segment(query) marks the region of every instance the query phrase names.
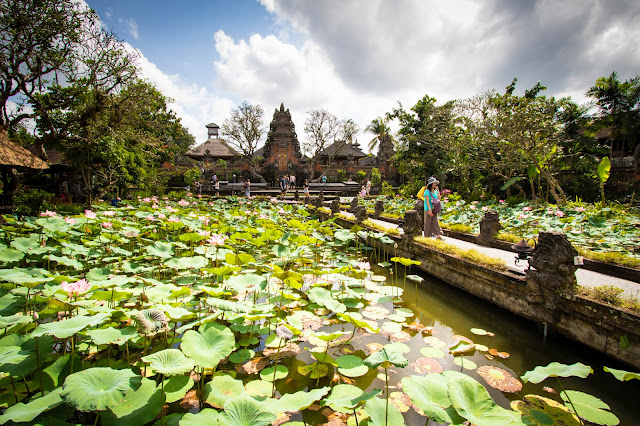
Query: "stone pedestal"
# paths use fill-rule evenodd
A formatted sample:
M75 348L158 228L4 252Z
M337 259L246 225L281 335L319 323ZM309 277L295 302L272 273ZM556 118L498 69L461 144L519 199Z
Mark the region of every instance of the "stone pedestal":
M574 263L574 257L578 256L578 252L569 242L565 234L550 232L540 232L538 242L529 261L530 268L526 272L528 292L527 299L531 304L541 304L545 309L554 310L559 307L558 303L563 293L576 287L577 283L575 272L578 268Z
M351 203L350 205L349 212L356 214L355 213L356 209L358 205L358 198L357 196L353 198Z
M337 199L332 200L330 207L332 214L338 214L340 210L340 203L339 199L335 198Z
M488 210L485 214L483 218L480 223L480 232L478 236L478 243L482 245L489 246L491 241L495 235L499 232L502 227L499 222L499 216L497 212L492 210Z
M361 223L365 220L367 219L367 211L365 206L363 205L358 205L355 210L355 214L356 222L360 224Z
M384 203L382 200L378 200L375 204L374 211L376 216L379 217L384 211Z
M422 231L423 223L418 212L415 210L409 210L405 212L403 225L402 228L404 232L402 236L402 248L406 250L410 248L411 243L415 237L421 235Z

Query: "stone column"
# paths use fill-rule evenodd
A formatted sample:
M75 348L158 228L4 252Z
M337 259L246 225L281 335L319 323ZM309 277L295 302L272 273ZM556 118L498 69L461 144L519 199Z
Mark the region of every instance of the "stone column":
M367 211L365 206L363 205L358 205L355 210L355 212L356 222L360 224L361 223L365 220L367 219Z
M577 286L577 280L575 274L577 267L574 263L574 258L579 254L569 242L565 234L552 232L540 232L538 242L529 261L530 268L526 271L527 285L527 300L533 304L541 304L544 308L555 311L564 292L573 289Z
M402 228L404 232L402 236L402 248L406 250L410 248L411 243L415 237L422 234L423 222L420 218L418 211L414 210L409 210L405 212L403 225Z
M330 207L332 214L338 214L340 211L340 202L338 198L337 198L333 200L332 201Z
M350 206L349 212L354 213L355 215L356 209L358 206L358 198L357 196L353 198L351 203Z
M380 217L380 216L384 211L384 202L381 200L377 200L374 208L375 216Z
M478 236L478 243L482 245L489 246L491 241L497 232L499 232L502 227L499 222L499 216L497 212L492 210L488 210L485 214L483 218L480 223L480 232Z

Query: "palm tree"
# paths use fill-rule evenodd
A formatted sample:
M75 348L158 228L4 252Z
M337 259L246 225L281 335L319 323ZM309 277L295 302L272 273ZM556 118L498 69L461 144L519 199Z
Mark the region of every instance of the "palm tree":
M392 142L394 139L391 134L391 130L388 124L390 119L387 117L383 118L379 117L374 119L369 125L365 127L364 131L377 135L369 142L369 149L372 153L378 145L384 138L389 138Z

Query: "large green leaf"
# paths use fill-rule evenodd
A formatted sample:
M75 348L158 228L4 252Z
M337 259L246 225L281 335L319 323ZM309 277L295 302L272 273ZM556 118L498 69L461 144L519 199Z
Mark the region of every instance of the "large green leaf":
M228 375L224 375L222 376L216 376L209 382L205 386L205 401L216 408L223 408L226 401L246 392L244 386L241 380L237 380Z
M569 377L574 376L582 378L586 378L589 374L593 373L592 367L579 363L569 365L556 362L553 362L546 366L538 366L534 368L534 370L527 371L522 377L523 382L539 383L549 377Z
M277 400L268 399L268 408L272 413L277 415L284 412L297 412L307 408L327 394L331 388L326 386L325 387L313 389L308 391L300 391L290 394L286 394Z
M345 376L350 377L359 377L364 375L369 371L369 367L366 366L361 358L357 356L353 355L345 355L336 359L337 364L339 373Z
M448 383L450 376L448 375L432 373L423 377L417 376L406 377L402 379L403 390L411 398L412 402L426 414L432 420L439 423L449 423L457 425L464 423L465 420L460 416L452 406L448 393Z
M37 361L39 356L41 368L47 356L51 353L53 346L53 338L49 336L38 338L37 344L38 350L38 357L36 357L36 339L29 335L10 334L0 339L0 371L8 374L14 377L22 377L27 375L34 371L37 367Z
M153 380L143 378L140 387L136 390L128 391L123 401L113 406L101 416L101 421L103 425L142 425L151 421L159 414L163 404L162 393L160 389Z
M0 424L4 424L9 421L16 422L30 422L42 413L51 409L59 405L63 402L60 396L62 390L61 386L46 395L38 398L34 398L27 404L20 402L8 408L3 415L0 415Z
M169 258L173 257L173 247L172 243L166 243L158 241L146 247L146 250L149 255L162 258Z
M229 426L268 426L276 419L276 415L270 412L267 404L256 400L246 393L244 393L236 397L227 400L224 406L224 411L221 416L224 422Z
M586 421L600 425L618 425L620 421L617 416L610 412L610 408L605 402L594 396L583 392L571 390L562 391L560 395L564 402L566 407L581 418Z
M393 403L388 403L388 411L387 408L387 404L385 400L378 398L372 398L365 404L365 411L370 417L369 425L376 426L404 425L405 424L403 415Z
M387 348L384 348L376 352L371 355L364 360L364 364L370 368L374 369L380 366L387 368L391 365L402 368L406 367L408 364L408 360L403 357L401 353L391 350L387 350Z
M319 287L314 287L307 292L309 299L313 302L325 307L335 313L342 313L346 312L346 306L338 301L332 296L331 292L323 288Z
M164 387L165 397L167 403L171 403L176 401L182 399L185 395L193 386L194 382L192 378L188 376L179 376L173 376L165 379Z
M267 280L265 276L254 274L248 273L250 274L240 274L229 278L226 282L227 287L236 291L241 292L249 288L253 288L256 292L257 291L266 287Z
M605 156L606 157L603 157L597 168L597 176L599 181L604 184L608 179L610 175L610 172L611 166L609 158Z
M143 362L150 363L150 367L154 370L166 376L172 376L185 373L193 369L194 365L194 360L187 358L179 349L166 349L141 358Z
M12 263L17 262L24 258L25 254L21 251L9 248L0 249L0 262L8 263Z
M87 316L81 315L60 321L56 321L39 325L32 334L35 337L46 335L52 335L60 339L67 338L90 326L94 326L99 324L108 318L107 314L102 313L91 316Z
M180 270L193 268L196 269L201 268L207 266L208 262L205 257L201 256L193 256L189 257L176 257L172 258L165 263L166 266L172 268Z
M632 380L633 379L640 380L640 374L623 370L619 370L611 368L605 366L603 371L611 373L617 380L624 381Z
M70 375L66 378L61 395L67 403L81 411L105 410L118 404L123 400L126 392L137 389L141 383L141 377L137 375L129 369L121 370L117 370L106 367L94 367Z
M512 411L506 410L496 404L487 391L480 383L470 377L458 377L450 379L447 385L449 397L453 406L459 415L479 426L485 425L490 426L496 425L521 424L519 418L521 417Z
M227 327L212 322L208 322L201 326L198 331L190 330L186 331L182 340L181 347L184 354L195 361L200 367L207 368L215 368L221 360L231 354L235 348L235 340L233 332Z
M347 384L340 384L333 387L329 396L325 401L325 405L327 405L335 411L346 413L350 413L354 406L351 401L362 395L363 391L359 388L355 386Z
M221 413L219 413L215 410L210 408L205 408L196 414L190 413L186 413L179 422L179 426L225 426L226 424Z
M105 329L96 329L87 331L86 333L92 340L95 345L117 344L122 344L139 336L137 329L132 326L121 328L109 327Z

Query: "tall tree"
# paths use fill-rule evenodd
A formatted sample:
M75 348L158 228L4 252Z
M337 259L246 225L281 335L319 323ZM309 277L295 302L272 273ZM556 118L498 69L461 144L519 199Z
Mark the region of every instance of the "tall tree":
M310 158L309 165L309 176L313 177L315 167L319 162L319 157L332 143L336 142L337 137L340 133L341 127L341 123L337 116L324 109L312 109L307 112L308 116L305 122L304 131L307 137L306 141L301 145Z
M264 124L264 111L261 105L250 105L247 101L243 101L240 106L231 112L231 117L225 120L221 128L223 134L227 142L234 148L241 152L246 156L252 157L266 130Z
M390 119L388 115L384 117L378 117L372 120L370 124L365 127L364 132L375 134L375 137L370 140L368 146L370 152L373 152L378 145L383 145L383 141L387 140L394 143L394 139L389 125Z

